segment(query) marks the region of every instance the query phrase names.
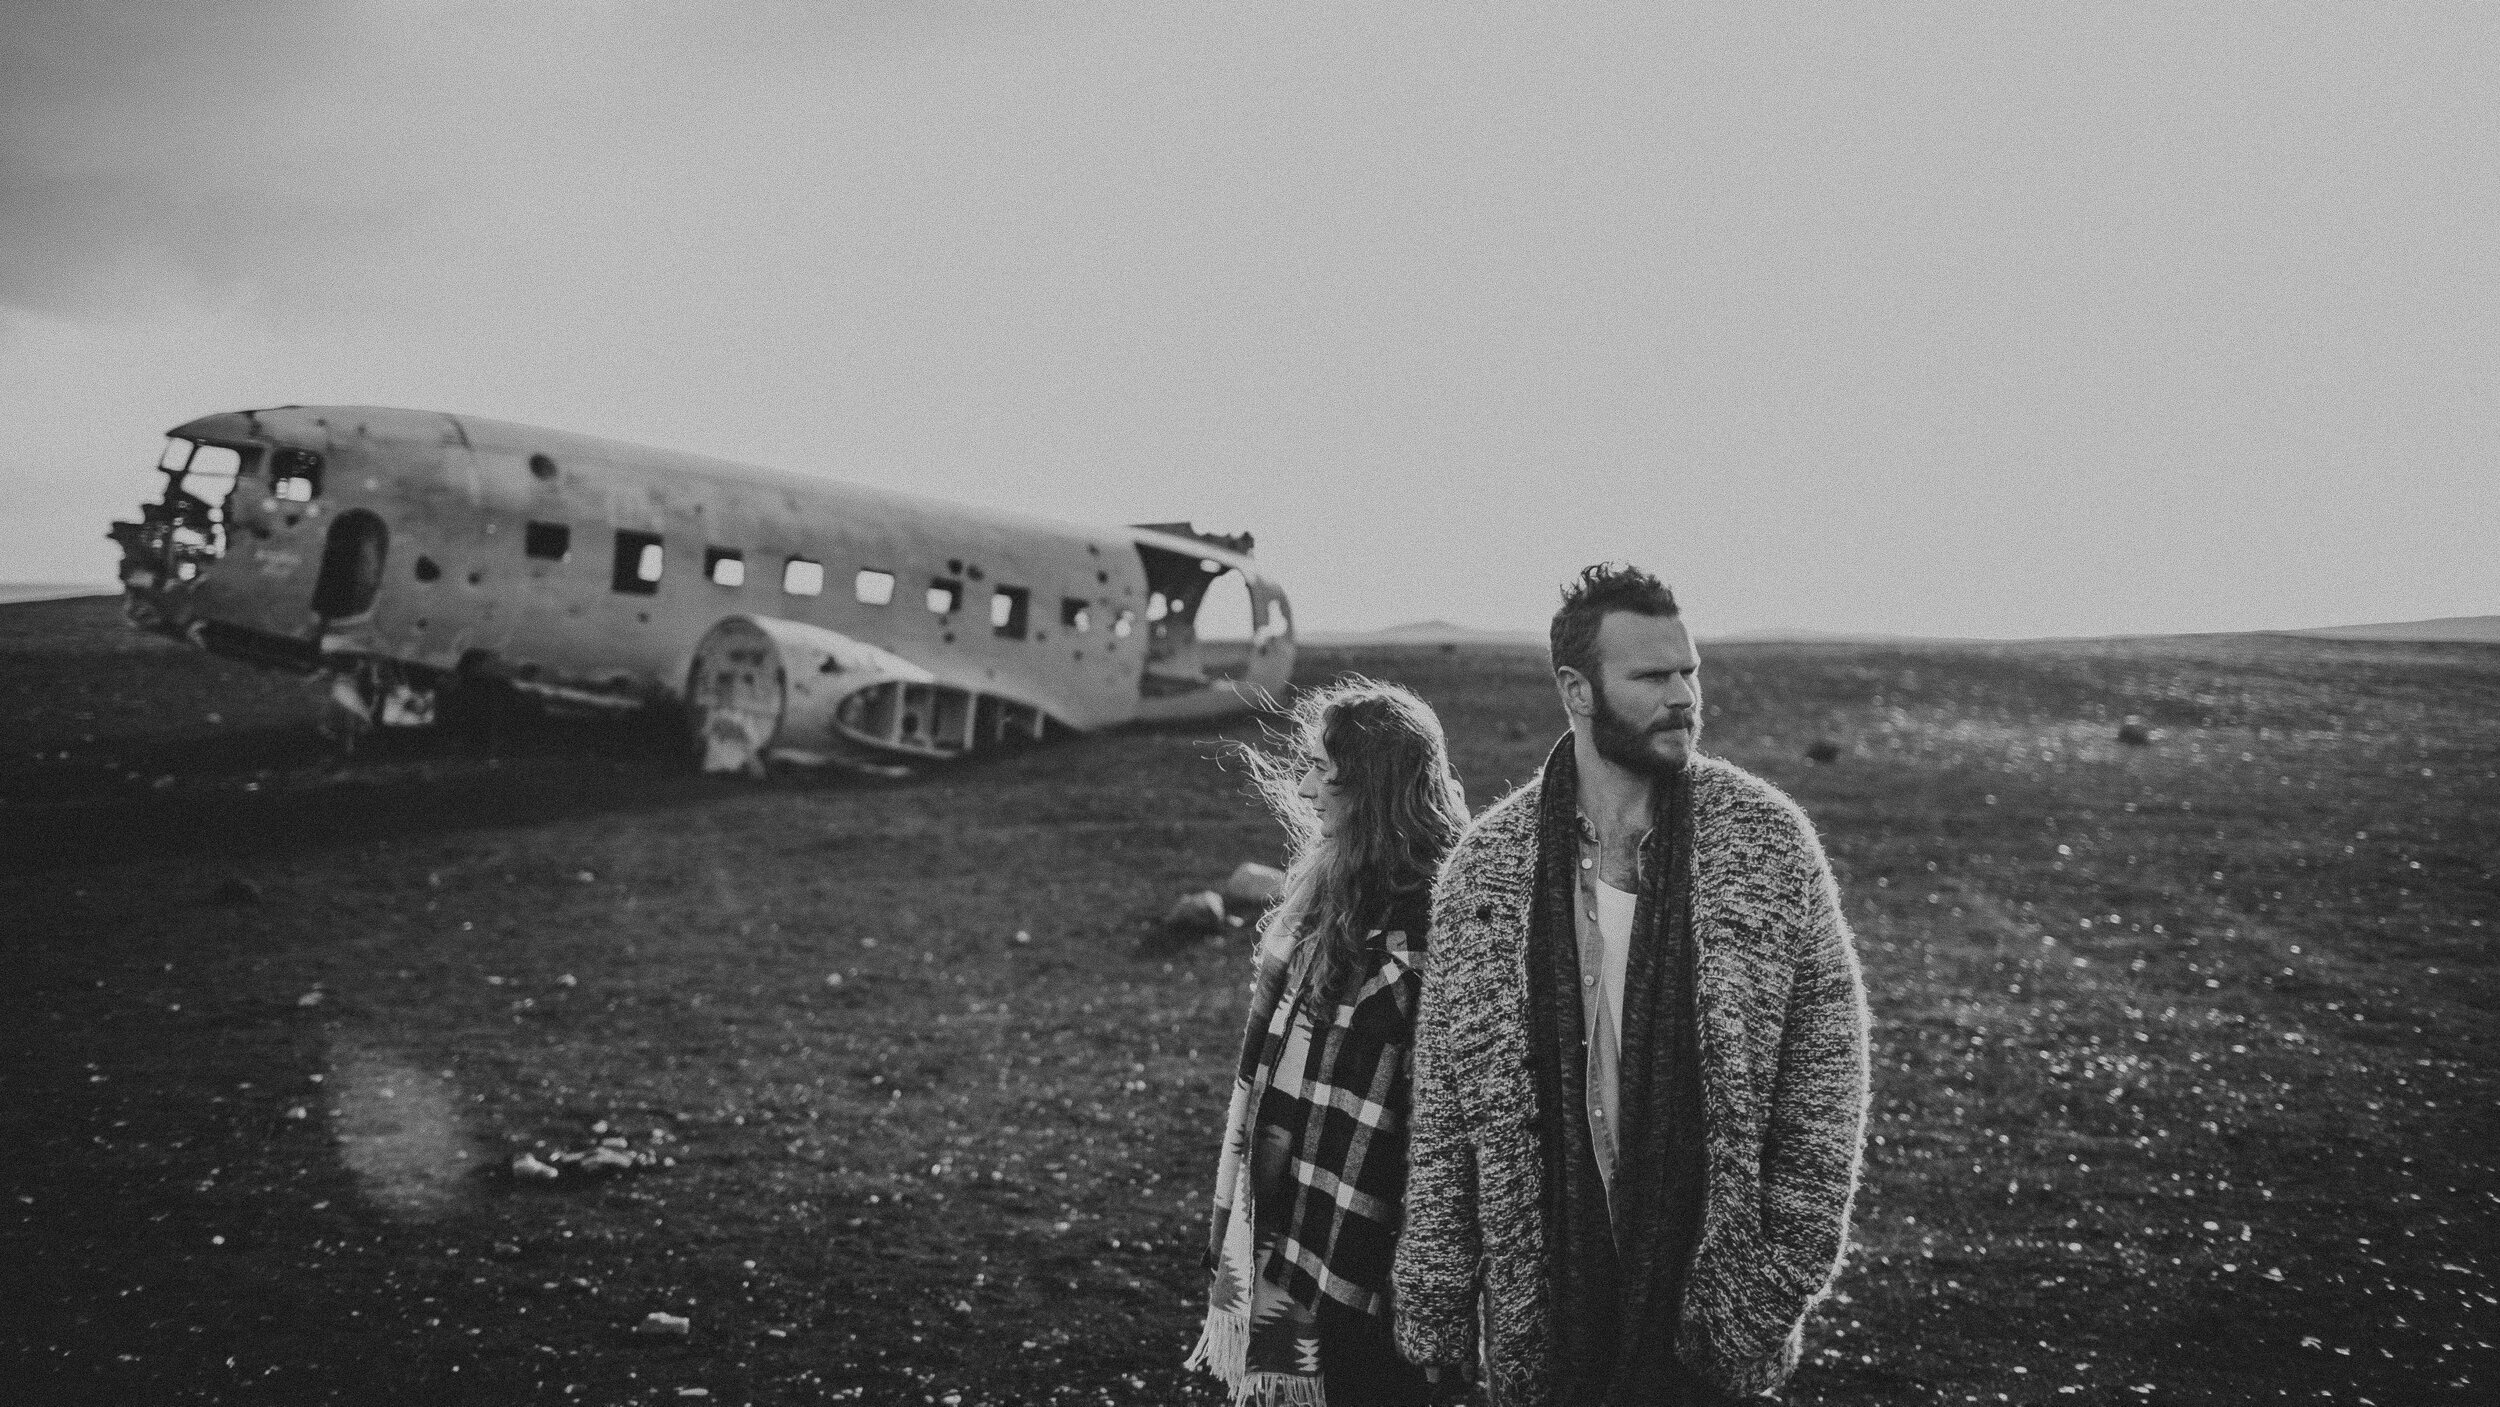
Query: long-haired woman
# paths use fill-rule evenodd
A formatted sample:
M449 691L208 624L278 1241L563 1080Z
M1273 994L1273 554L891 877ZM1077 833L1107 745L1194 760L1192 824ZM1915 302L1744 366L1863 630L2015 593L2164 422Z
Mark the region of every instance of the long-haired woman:
M1259 791L1289 832L1292 852L1281 896L1261 926L1249 1015L1216 1182L1208 1264L1212 1276L1206 1325L1191 1359L1232 1387L1235 1403L1388 1407L1425 1400L1425 1375L1398 1357L1389 1334L1389 1278L1405 1183L1408 1067L1434 874L1468 820L1465 802L1436 714L1409 690L1354 677L1302 696L1289 712L1283 750L1241 749Z

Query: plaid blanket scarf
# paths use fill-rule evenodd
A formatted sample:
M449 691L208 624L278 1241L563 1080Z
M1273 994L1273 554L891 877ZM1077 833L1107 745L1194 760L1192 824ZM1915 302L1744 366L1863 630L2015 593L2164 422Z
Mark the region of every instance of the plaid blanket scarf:
M1257 949L1249 1014L1214 1191L1208 1263L1212 1276L1203 1332L1185 1367L1204 1368L1232 1389L1234 1403L1324 1406L1316 1311L1323 1297L1360 1314L1386 1320L1392 1255L1400 1224L1407 1163L1408 1067L1428 918L1427 895L1420 888L1371 932L1371 969L1351 1000L1322 1015L1324 1030L1306 1016L1310 1004L1297 1000L1308 974L1312 946L1271 934Z

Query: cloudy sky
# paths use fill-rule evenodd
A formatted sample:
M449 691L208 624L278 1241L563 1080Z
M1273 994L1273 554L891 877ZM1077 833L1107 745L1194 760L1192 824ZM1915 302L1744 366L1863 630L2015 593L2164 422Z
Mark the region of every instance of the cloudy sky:
M1558 579L1586 560L1628 556L1669 578L1704 632L1780 628L1998 636L2262 628L2500 611L2500 7L2484 5L1313 5L790 3L53 5L31 0L0 29L0 580L111 580L104 524L134 504L164 428L208 411L290 402L398 404L502 417L1073 518L1248 528L1313 630L1439 617L1492 628L1540 625Z

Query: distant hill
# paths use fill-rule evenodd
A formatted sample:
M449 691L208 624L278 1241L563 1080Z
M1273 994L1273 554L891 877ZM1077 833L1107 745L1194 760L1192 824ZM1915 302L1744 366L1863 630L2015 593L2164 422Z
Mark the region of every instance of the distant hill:
M1488 630L1462 626L1439 620L1409 623L1368 631L1323 631L1305 632L1298 637L1300 643L1316 646L1353 646L1467 644L1543 644L1545 639L1544 632L1528 630Z
M0 604L49 600L96 595L115 595L121 588L111 583L0 583Z
M1314 646L1369 647L1402 645L1544 645L1546 637L1541 630L1483 630L1436 619L1364 631L1311 631L1299 636L1301 643ZM2195 634L2269 634L2363 641L2500 643L2500 614L2264 632L2199 632ZM1844 644L1879 645L2018 643L2022 641L1803 630L1766 629L1700 636L1703 644ZM2164 638L2162 636L2092 638Z
M1316 646L1374 647L1379 646L1456 644L1545 646L1548 638L1544 630L1492 630L1469 627L1439 620L1400 624L1371 631L1312 631L1299 636L1301 643ZM1774 643L1794 644L1885 643L1914 643L1921 637L1856 633L1791 630L1761 630L1699 637L1703 644Z
M2413 621L2312 628L2277 633L2334 639L2394 641L2500 643L2500 614L2437 618Z
M1888 644L1935 643L1949 637L1922 637L1887 634L1769 629L1700 636L1701 642L1711 644Z

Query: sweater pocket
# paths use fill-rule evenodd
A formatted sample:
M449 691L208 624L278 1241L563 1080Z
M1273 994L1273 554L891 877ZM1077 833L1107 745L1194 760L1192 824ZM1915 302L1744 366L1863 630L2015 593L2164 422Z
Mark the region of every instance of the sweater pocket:
M1679 1351L1725 1390L1749 1394L1774 1385L1792 1363L1793 1344L1811 1297L1783 1275L1769 1246L1757 1236L1723 1236L1696 1257L1679 1332Z
M1751 1173L1757 1168L1774 1067L1766 1068L1759 1048L1761 1015L1752 990L1758 981L1758 966L1742 957L1735 942L1714 942L1701 953L1697 1032L1701 1047L1701 1070L1706 1114L1713 1128L1714 1151L1723 1157L1735 1153Z

